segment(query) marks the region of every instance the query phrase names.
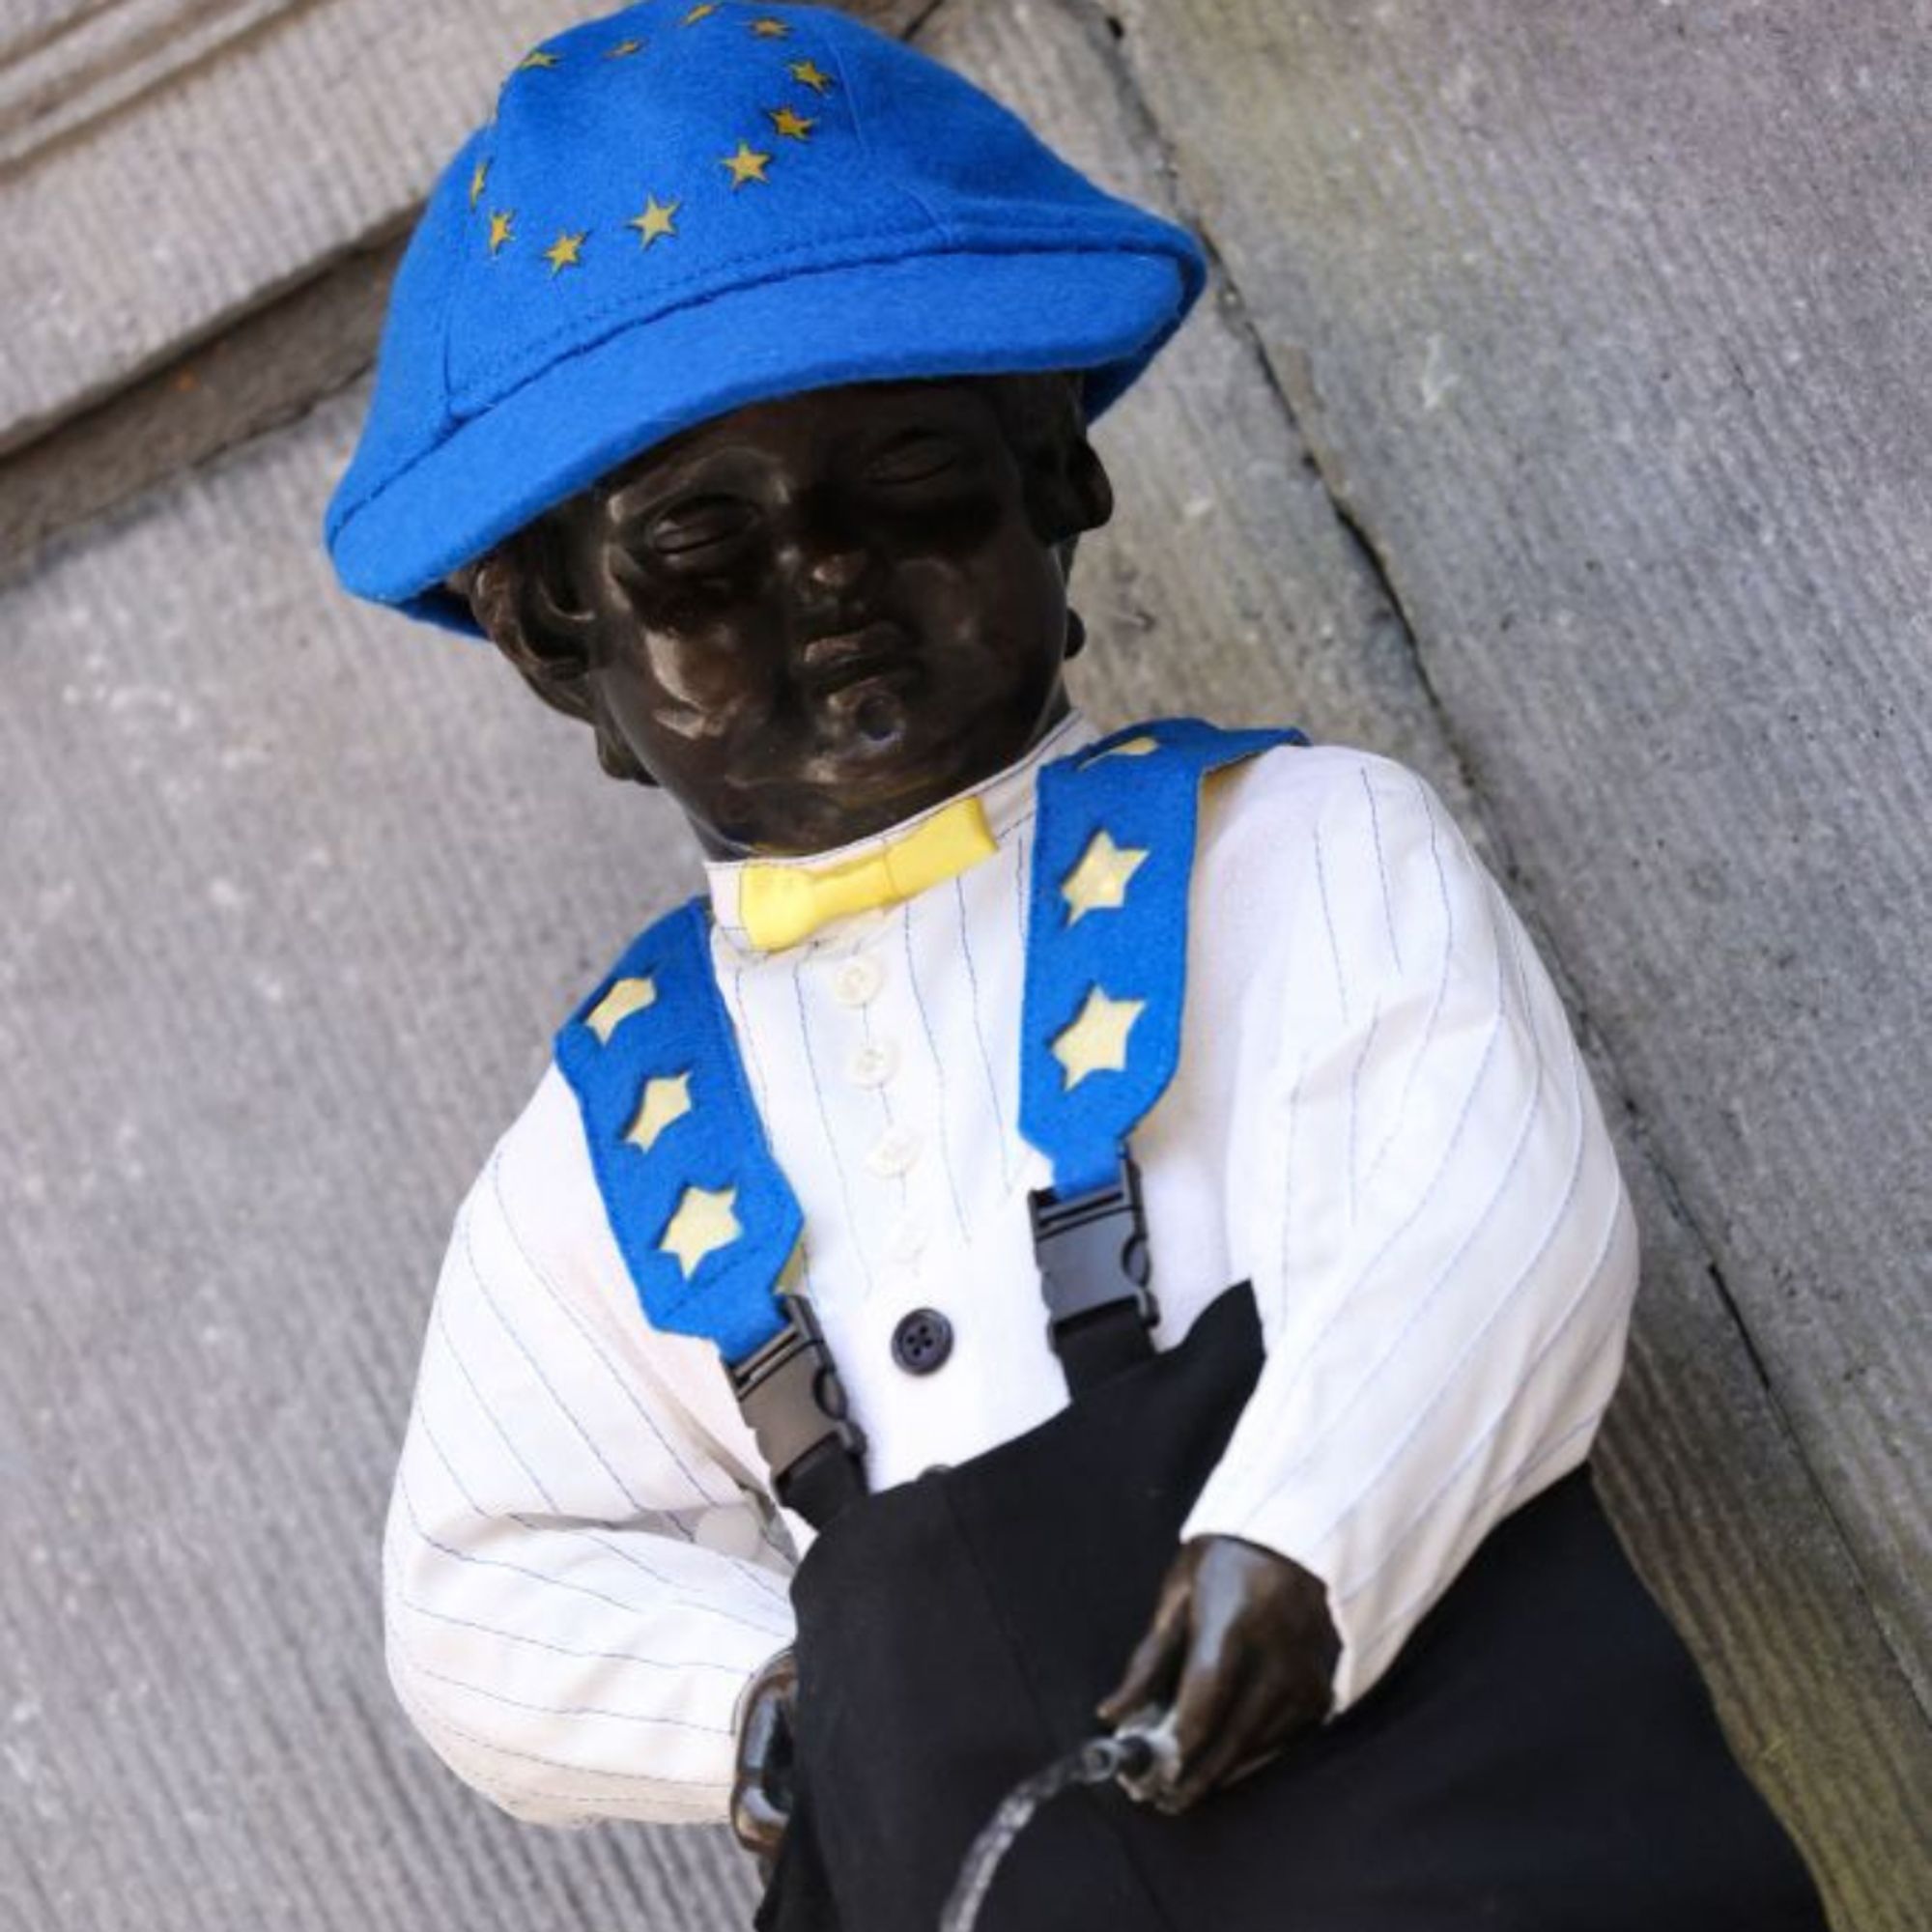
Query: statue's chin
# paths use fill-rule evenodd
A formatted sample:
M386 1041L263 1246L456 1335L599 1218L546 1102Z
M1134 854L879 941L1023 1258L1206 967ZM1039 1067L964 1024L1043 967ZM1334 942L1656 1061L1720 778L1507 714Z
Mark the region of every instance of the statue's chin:
M813 720L815 744L801 761L780 771L768 767L732 787L740 809L719 824L718 833L731 850L801 857L829 851L882 832L989 778L1012 762L1066 710L1064 696L1037 707L1037 718L1021 709L998 722L980 716L978 731L962 730L956 711L937 701L916 666L897 666L852 682L819 699Z

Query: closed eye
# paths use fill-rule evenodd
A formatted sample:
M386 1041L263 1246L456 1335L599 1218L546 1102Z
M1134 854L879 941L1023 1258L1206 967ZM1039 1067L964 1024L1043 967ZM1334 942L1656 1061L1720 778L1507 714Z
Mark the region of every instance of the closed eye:
M945 474L958 466L964 453L952 438L916 431L896 439L867 464L864 472L867 482L887 487L916 483Z
M711 496L680 500L651 519L644 535L650 551L664 557L673 558L732 542L752 531L759 519L755 507L738 497Z

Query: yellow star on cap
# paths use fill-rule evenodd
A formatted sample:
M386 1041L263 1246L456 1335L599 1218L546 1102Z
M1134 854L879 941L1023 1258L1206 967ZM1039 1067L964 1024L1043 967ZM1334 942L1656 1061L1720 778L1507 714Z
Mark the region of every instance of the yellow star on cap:
M815 120L798 116L789 106L765 110L779 135L801 140L809 140L810 129L816 126Z
M642 248L647 248L659 238L676 236L672 217L681 206L681 201L675 200L668 204L659 203L654 196L648 196L645 208L640 213L629 218L626 224L639 232Z
M479 159L476 163L470 180L469 195L469 205L472 210L476 207L487 179L489 163L487 159Z
M1083 760L1084 767L1110 757L1121 756L1134 757L1145 756L1158 750L1159 741L1151 735L1140 735L1093 753Z
M721 163L732 172L732 186L734 190L753 181L769 185L768 181L763 171L772 158L770 154L752 150L742 139L735 155L722 157Z
M690 1073L686 1072L672 1076L653 1077L645 1085L639 1105L624 1136L625 1140L648 1152L657 1139L668 1127L692 1112L693 1104L690 1095Z
M600 1043L607 1043L617 1027L626 1019L656 1003L657 991L653 980L645 977L629 977L617 980L586 1016L585 1023L596 1036Z
M1094 835L1078 862L1063 882L1062 893L1067 904L1069 926L1090 911L1121 908L1124 903L1127 886L1136 871L1149 856L1147 848L1120 848L1103 828Z
M701 0L701 4L695 6L681 20L680 25L688 25L696 23L718 10L712 0Z
M518 71L553 69L559 65L560 56L547 49L540 48L531 51L518 65Z
M488 240L489 251L493 259L504 244L513 239L514 211L496 211L491 213Z
M1065 1089L1070 1090L1091 1074L1102 1070L1120 1071L1125 1067L1127 1037L1147 1003L1138 1000L1115 1001L1094 985L1090 990L1079 1016L1052 1041L1051 1051L1064 1067Z
M734 1211L737 1189L712 1190L687 1185L658 1245L661 1250L676 1259L687 1280L706 1257L733 1242L744 1231Z
M581 266L581 251L588 231L562 232L549 249L545 250L543 258L551 263L553 277L566 267Z
M606 50L604 57L608 59L624 59L642 49L643 43L636 39L627 39L616 43Z
M751 32L757 37L771 39L788 37L791 30L788 24L781 20L768 16L757 19L751 24Z
M789 64L787 71L794 79L822 95L831 89L834 84L831 77L818 69L814 63L808 59Z

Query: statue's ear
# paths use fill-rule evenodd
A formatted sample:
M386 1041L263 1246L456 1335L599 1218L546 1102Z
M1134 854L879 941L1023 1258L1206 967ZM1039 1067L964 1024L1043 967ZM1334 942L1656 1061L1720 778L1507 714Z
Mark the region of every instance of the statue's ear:
M541 518L502 541L458 576L457 582L481 628L545 704L593 726L601 767L611 777L646 783L654 782L610 722L597 698L593 674L597 626L595 614L575 599L561 534Z

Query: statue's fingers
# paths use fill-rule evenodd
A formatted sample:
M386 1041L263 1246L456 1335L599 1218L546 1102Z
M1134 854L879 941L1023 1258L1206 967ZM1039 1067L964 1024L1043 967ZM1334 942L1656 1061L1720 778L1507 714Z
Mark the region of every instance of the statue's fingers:
M1238 1697L1222 1716L1215 1743L1191 1766L1184 1764L1176 1787L1175 1808L1183 1808L1210 1792L1236 1784L1270 1765L1296 1735L1324 1717L1328 1700L1312 1688L1304 1673L1283 1674L1279 1669L1250 1668L1243 1675Z
M1279 1743L1256 1752L1251 1739L1231 1735L1215 1740L1194 1770L1178 1784L1173 1808L1182 1811L1216 1791L1234 1783L1270 1762L1279 1753Z
M1162 1590L1151 1628L1135 1650L1119 1685L1096 1708L1101 1722L1115 1727L1148 1706L1166 1703L1185 1659L1190 1612L1190 1593L1184 1581L1171 1578Z
M1182 1674L1174 1706L1175 1757L1157 1799L1168 1809L1182 1810L1200 1796L1211 1772L1235 1761L1223 1755L1230 1748L1241 1753L1252 1747L1252 1724L1246 1710L1247 1667L1238 1650L1220 1646L1205 1655L1197 1645Z

